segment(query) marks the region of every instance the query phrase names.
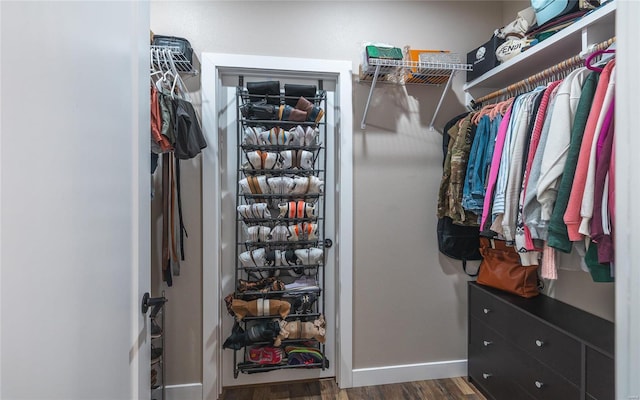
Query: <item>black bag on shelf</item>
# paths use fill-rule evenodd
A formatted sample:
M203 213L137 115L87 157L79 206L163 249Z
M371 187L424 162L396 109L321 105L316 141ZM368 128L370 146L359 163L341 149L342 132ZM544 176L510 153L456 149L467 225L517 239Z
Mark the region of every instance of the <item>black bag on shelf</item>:
M158 35L154 35L152 45L154 46L158 46L175 48L175 51L180 53L191 66L193 63L193 50L190 43L187 39L181 37Z

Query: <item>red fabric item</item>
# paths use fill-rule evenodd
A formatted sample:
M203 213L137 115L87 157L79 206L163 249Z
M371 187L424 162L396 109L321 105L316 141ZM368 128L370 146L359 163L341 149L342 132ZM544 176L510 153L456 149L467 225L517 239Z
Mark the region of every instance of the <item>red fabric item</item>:
M596 127L609 83L610 74L612 69L615 65L615 59L607 64L601 73L592 104L588 119L586 124L571 191L566 211L563 218L568 230L569 241L579 241L583 239L583 235L578 232L579 227L582 219L580 213L582 198L585 189L591 144L595 135Z
M150 112L151 126L151 135L154 141L159 145L163 152L168 151L172 149L171 143L169 141L165 136L161 134L162 120L157 89L152 86L151 89L151 108Z

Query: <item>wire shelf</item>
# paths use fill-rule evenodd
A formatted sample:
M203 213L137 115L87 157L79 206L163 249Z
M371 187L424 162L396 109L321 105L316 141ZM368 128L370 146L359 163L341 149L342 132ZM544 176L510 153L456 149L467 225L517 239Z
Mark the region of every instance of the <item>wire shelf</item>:
M361 129L366 129L366 119L373 92L376 84L379 81L398 84L415 84L437 86L442 85L446 85L430 124L431 129L433 129L433 125L437 114L447 91L456 72L461 71L469 71L473 69L471 64L439 62L431 62L385 59L369 59L366 66L360 65L360 72L359 77L361 82L371 82L371 86L361 123Z
M171 56L172 60L176 67L179 72L197 74L197 70L193 69L192 61L186 56L178 46L167 46L151 45L150 48L153 51L159 51Z

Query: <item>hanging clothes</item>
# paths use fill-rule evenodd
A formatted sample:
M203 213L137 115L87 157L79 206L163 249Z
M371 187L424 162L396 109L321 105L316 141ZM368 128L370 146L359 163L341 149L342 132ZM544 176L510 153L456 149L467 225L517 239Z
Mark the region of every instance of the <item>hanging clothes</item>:
M496 105L485 106L476 113L471 113L448 132L454 144L450 143L448 156L452 167L442 175L441 195L449 196L446 201L439 201L439 212L459 218L458 223L465 223L465 217L478 216L482 235L496 238L516 247L523 265L541 265L540 274L545 279L557 279L557 268L588 271L596 282L612 281L614 273L612 240L615 236L614 210L615 183L613 167L615 130L614 121L615 60L610 60L600 73L581 67L575 68L562 79L518 95L497 119L492 111L501 108ZM580 265L558 265L558 251L569 252L575 248L581 260Z
M162 173L159 177L162 181L162 206L163 212L162 235L162 276L168 286L172 286L174 276L180 276L180 261L184 261L184 238L188 237L183 218L180 179L181 175L180 161L194 158L207 146L196 111L190 101L184 84L172 59L173 55L170 48L160 49L154 47L151 51L151 127L152 149L152 173L155 169L154 162L157 158L157 154L161 154Z
M601 110L599 120L594 137L592 141L589 156L586 181L580 209L581 222L578 230L581 235L590 236L590 222L593 214L594 192L596 157L599 139L608 129L608 125L612 123L613 109L615 90L615 66L612 67L609 82L605 96L605 101Z
M579 231L579 226L582 220L580 216L580 211L583 194L585 189L590 152L590 148L597 128L601 109L603 108L603 104L608 104L609 99L605 99L612 69L615 67L615 60L611 60L605 67L601 73L596 91L585 129L576 167L576 170L567 206L563 219L567 227L569 239L573 242L580 242L584 237Z
M500 168L501 157L510 120L513 105L510 105L502 120L498 129L493 155L489 171L489 176L487 180L487 187L485 199L483 206L483 212L481 222L481 232L487 236L493 236L489 231L489 227L493 221L491 211L493 208L495 189ZM490 202L486 200L490 198Z
M202 149L206 148L207 144L202 132L199 122L194 109L190 102L180 99L174 99L173 102L175 121L174 131L175 135L174 151L175 155L178 159L191 159L198 155Z
M527 190L533 162L539 144L548 105L552 94L555 89L562 81L555 81L547 86L540 100L533 124L529 146L527 150L527 156L519 199L519 204L517 222L517 228L515 239L515 244L521 258L522 265L534 265L538 258L535 252L537 250L533 245L529 228L525 225L523 211L525 196Z
M470 113L456 124L447 132L451 136L449 146L445 160L444 170L439 192L438 210L437 214L438 218L449 217L453 220L453 223L461 225L477 225L477 216L464 210L462 206L462 198L466 168L475 130L471 120L475 113Z

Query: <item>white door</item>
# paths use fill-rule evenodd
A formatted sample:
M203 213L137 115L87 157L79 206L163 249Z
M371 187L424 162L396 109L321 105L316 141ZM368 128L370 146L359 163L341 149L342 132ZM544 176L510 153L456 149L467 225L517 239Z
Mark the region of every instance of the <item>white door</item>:
M203 166L203 239L205 243L203 261L204 361L204 398L210 398L210 386L231 386L336 376L348 385L349 378L343 378L343 373L350 375L352 366L343 360L350 360L351 294L351 207L339 213L337 204L349 203L351 196L351 87L350 66L331 71L339 64L326 63L321 64L313 60L285 59L262 57L204 54L202 65L203 107L203 127L207 136L217 142L205 155ZM324 145L327 157L325 181L325 237L330 239L337 245L327 249L325 263L324 310L327 326L325 354L329 361L329 367L325 369L289 369L234 376L234 352L230 349L221 350L221 344L231 332L234 320L226 311L222 298L234 291L236 258L236 231L237 146L238 130L236 104L236 89L241 75L246 82L256 81L279 80L282 86L286 83L321 85L327 93L325 121L327 125L327 133ZM347 356L340 354L339 341L344 335L349 338L345 340ZM210 339L215 331L218 336L218 343ZM207 382L213 375L221 381ZM338 314L338 307L346 311ZM214 364L209 360L221 360ZM344 328L339 333L337 326Z
M140 310L141 294L149 289L150 216L149 111L149 7L147 2L0 2L1 49L0 224L0 327L0 399L149 399L149 350L146 320Z
M236 265L236 194L238 181L237 166L237 157L238 117L235 105L238 80L238 71L226 70L222 78L223 87L220 92L224 104L233 105L224 108L219 117L221 132L226 132L225 147L220 149L224 163L220 169L225 172L222 177L221 198L222 216L221 238L222 250L222 284L221 288L223 296L232 293L235 287L234 272ZM333 248L325 248L326 261L324 271L326 283L322 293L324 297L324 315L329 324L326 337L325 355L329 362L329 369L290 369L252 374L238 374L237 378L233 375L234 367L233 350L227 349L222 352L222 368L223 386L228 386L329 377L335 375L335 334L334 280L335 263L332 262ZM329 189L335 187L334 174L325 173L325 194L324 237L335 241L335 220L334 191ZM285 73L279 74L272 71L252 71L251 75L245 74L244 79L254 81L279 80L281 84L287 83L319 85L317 79L297 77L293 79ZM327 127L326 143L322 131L319 135L328 155L333 154L334 115L332 109L335 90L327 90L327 111L324 116ZM223 339L230 334L234 323L232 317L228 314L222 316L222 327ZM326 171L335 171L334 159L327 156ZM237 358L243 358L242 351L238 351ZM330 82L324 82L325 87L330 86ZM322 212L318 210L322 218Z

